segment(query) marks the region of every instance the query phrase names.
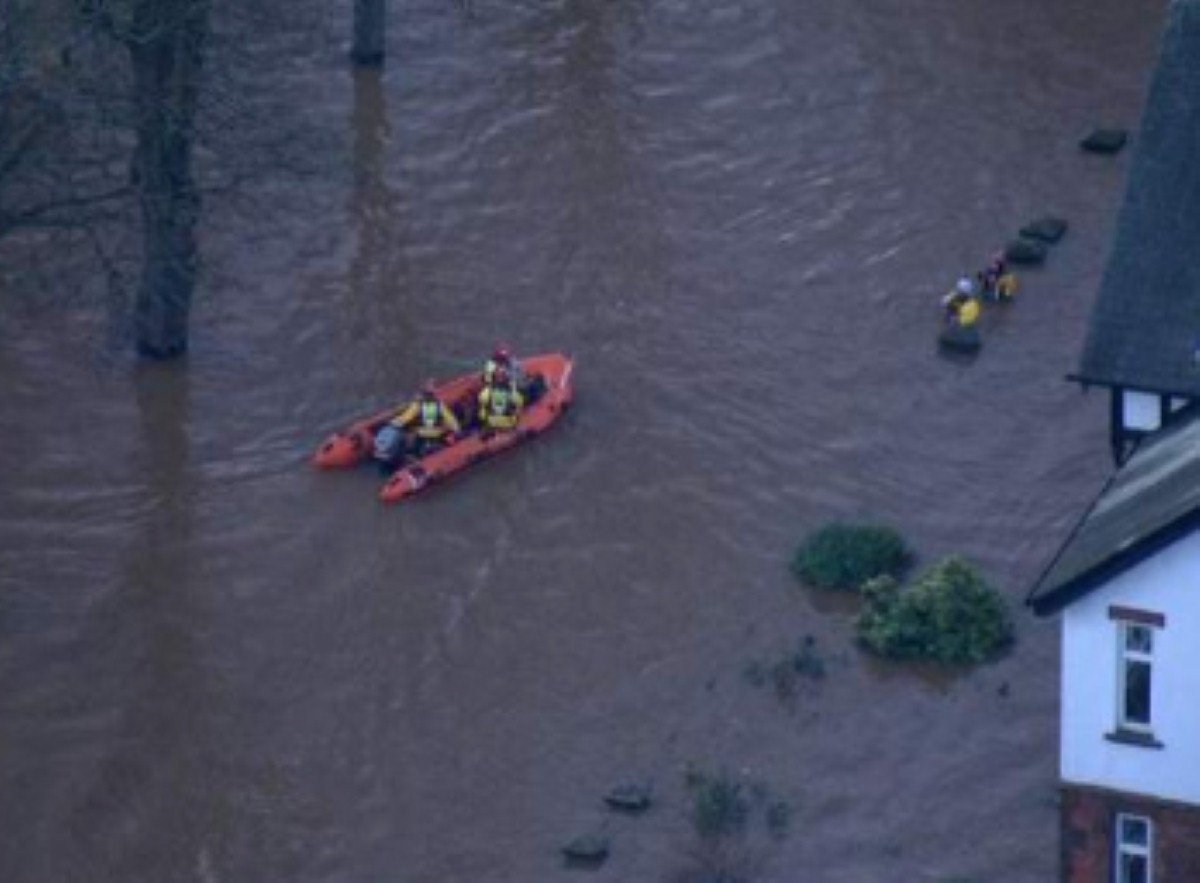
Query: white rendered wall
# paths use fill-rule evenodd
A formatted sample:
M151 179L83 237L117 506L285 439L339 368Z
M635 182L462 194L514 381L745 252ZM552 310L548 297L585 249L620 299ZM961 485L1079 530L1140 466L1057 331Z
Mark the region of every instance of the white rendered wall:
M1131 430L1148 431L1157 430L1161 424L1161 403L1159 395L1125 390L1121 393L1122 405L1122 422L1124 427Z
M1200 533L1192 533L1067 607L1063 616L1061 732L1061 772L1063 780L1200 804ZM1151 700L1153 735L1164 747L1156 748L1114 743L1104 737L1116 729L1118 662L1118 623L1109 617L1110 604L1161 614L1167 619L1163 628L1154 628L1154 659Z

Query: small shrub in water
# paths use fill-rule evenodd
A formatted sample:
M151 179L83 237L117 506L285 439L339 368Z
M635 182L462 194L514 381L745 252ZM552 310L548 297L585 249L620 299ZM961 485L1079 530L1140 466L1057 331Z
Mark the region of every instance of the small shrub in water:
M791 658L783 658L770 667L770 679L775 693L778 698L785 701L791 699L795 694L797 686L797 677Z
M742 673L743 679L756 688L764 687L769 682L778 698L785 701L792 699L796 693L801 677L813 681L823 679L826 673L826 664L816 650L816 639L810 635L806 635L795 652L782 658L771 664L758 660L748 663Z
M777 844L787 836L792 816L791 804L773 795L765 782L736 778L727 771L711 775L689 764L685 774L685 782L694 799L693 822L699 841L690 852L693 861L682 872L669 878L674 883L749 883L760 878L764 863L761 851L766 842L755 838L756 821L762 821L767 835Z
M898 576L909 564L912 556L900 535L892 529L884 526L849 525L834 523L820 529L808 537L796 553L792 563L792 571L807 584L820 588L858 589L866 580L883 575Z
M817 654L815 647L815 639L810 635L804 638L798 650L789 656L778 661L770 670L771 678L776 694L781 700L793 698L801 677L814 681L824 678L826 672L824 660Z
M803 640L799 649L792 658L793 669L799 674L815 680L823 678L827 672L824 660L820 657L816 650L816 639L811 635L806 635Z
M689 775L689 783L694 791L693 821L697 832L702 838L716 838L741 833L746 824L750 806L741 784L733 780L728 774L723 773L715 776L696 774Z
M782 840L787 836L791 819L791 806L785 801L780 800L771 803L766 809L766 822L769 833L775 840Z
M747 664L742 673L743 678L753 687L760 688L766 684L767 680L767 673L766 666L760 661L756 660Z
M961 558L950 556L917 579L911 587L903 590L892 577L875 578L862 587L867 606L857 620L858 637L866 647L882 656L900 659L926 659L950 663L977 663L985 661L1011 642L1013 635L1007 604L1001 595Z

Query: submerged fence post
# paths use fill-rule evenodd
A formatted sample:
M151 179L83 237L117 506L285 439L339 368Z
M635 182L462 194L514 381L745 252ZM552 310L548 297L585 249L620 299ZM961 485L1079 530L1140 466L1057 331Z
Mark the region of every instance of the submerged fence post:
M351 56L353 63L364 66L378 66L383 64L385 54L386 0L354 0L354 29Z

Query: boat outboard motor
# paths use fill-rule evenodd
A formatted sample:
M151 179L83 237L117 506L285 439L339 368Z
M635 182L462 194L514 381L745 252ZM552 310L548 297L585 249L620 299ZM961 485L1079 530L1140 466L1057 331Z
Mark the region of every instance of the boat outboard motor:
M385 463L394 463L400 455L403 442L403 431L398 427L389 423L382 428L376 433L374 441L374 456L376 460Z

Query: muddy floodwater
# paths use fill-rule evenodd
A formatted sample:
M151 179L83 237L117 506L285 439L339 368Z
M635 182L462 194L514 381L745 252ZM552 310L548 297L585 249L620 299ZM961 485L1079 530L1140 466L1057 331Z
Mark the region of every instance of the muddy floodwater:
M1056 875L1057 629L1019 608L1026 590L1109 472L1106 397L1069 384L1103 266L1129 158L1081 154L1076 141L1096 124L1135 126L1165 12L1162 0L844 0L821 2L635 0L419 0L397 5L383 76L348 71L339 28L281 58L263 90L298 107L327 146L329 175L263 188L253 222L211 200L203 238L206 266L186 365L141 365L105 350L104 317L86 305L0 307L0 872L4 883L531 883L571 878L557 851L572 836L603 830L613 849L594 881L677 881L697 862L685 771L727 769L790 807L786 833L752 842L752 879L782 883L1044 883ZM526 352L566 349L577 357L577 407L554 433L400 508L378 505L374 473L317 474L306 460L325 433L432 377L471 369L497 339ZM896 524L927 562L954 551L973 558L1017 608L1018 644L1002 661L956 676L871 663L853 647L852 608L797 587L786 566L798 539L828 519L863 516ZM982 355L970 364L936 356L937 297L1029 219L1048 212L1072 222L1044 268L1027 272L1016 304L984 313ZM828 671L786 703L744 677L750 663L780 658L808 633ZM653 782L655 806L642 818L608 816L600 798L625 780Z

